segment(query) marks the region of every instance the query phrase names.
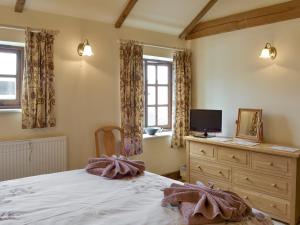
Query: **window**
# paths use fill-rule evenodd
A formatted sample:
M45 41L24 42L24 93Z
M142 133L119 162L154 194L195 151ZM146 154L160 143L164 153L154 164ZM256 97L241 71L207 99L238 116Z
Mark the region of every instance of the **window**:
M21 108L21 103L20 99L21 95L21 85L23 69L23 56L24 48L15 46L4 45L0 45L0 109L12 109Z
M172 62L166 61L148 59L144 59L145 88L145 110L144 123L145 127L157 126L161 127L165 129L171 129L172 124L171 120L172 116Z

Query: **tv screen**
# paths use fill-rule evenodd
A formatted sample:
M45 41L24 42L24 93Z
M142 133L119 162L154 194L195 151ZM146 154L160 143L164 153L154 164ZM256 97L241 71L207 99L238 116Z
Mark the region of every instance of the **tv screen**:
M210 110L196 109L192 109L190 115L190 130L192 131L203 132L207 133L208 132L222 132L222 110Z

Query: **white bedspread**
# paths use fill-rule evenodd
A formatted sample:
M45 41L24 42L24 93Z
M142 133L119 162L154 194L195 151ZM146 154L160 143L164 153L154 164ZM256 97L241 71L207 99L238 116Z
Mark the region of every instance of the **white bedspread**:
M90 225L182 225L182 218L177 208L165 208L161 207L161 200L163 196L161 189L168 186L175 181L147 172L142 176L136 178L124 180L112 180L88 174L83 170L75 170L66 172L32 177L2 182L0 182L0 225ZM244 224L250 225L252 222L248 222Z

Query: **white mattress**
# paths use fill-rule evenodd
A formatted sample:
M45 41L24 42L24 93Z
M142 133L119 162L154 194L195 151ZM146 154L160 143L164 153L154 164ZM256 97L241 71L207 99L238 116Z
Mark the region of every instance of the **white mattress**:
M161 200L163 196L161 189L168 186L175 181L148 172L137 178L122 180L112 180L88 174L83 170L75 170L66 172L32 177L2 182L0 182L0 225L90 225L182 225L182 218L177 208L165 208L161 207ZM246 224L251 225L251 222L247 222Z

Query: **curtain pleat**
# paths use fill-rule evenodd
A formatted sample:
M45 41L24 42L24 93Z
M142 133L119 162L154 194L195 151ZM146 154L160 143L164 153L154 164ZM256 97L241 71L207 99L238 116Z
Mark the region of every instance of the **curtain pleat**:
M121 43L120 48L120 83L121 105L121 119L122 127L124 130L124 148L121 153L126 156L130 156L142 153L143 129L143 121L144 99L144 91L143 68L143 47L135 42L134 41L130 41L126 43Z
M191 103L191 53L187 50L183 51L179 51L175 52L173 59L174 70L175 78L175 91L174 95L175 97L175 108L173 124L173 130L172 134L171 147L177 148L186 146L185 145L183 137L188 135L189 130L189 126Z
M54 84L55 80L54 71L53 52L54 38L54 34L49 31L33 32L29 29L26 30L25 51L25 56L22 93L22 128L27 129L53 127L56 125L55 110L55 93Z

